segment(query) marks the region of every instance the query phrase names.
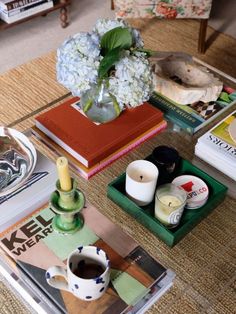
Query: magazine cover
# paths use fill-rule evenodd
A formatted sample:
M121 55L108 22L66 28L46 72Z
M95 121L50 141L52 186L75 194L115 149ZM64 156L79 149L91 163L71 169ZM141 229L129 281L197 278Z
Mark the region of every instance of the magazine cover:
M196 147L200 146L205 147L206 151L212 152L217 158L221 159L231 165L235 166L236 158L236 144L229 133L229 128L231 124L235 120L236 116L236 111L234 111L221 121L215 126L199 138Z
M236 111L231 114L219 124L215 127L212 129L211 133L224 141L230 145L235 146L236 146L236 143L234 139L234 134L232 130L232 134L230 134L231 126L235 124L236 118Z
M61 313L73 313L77 312L82 313L95 313L136 313L145 306L145 298L156 293L156 285L162 278L166 276L167 269L161 265L152 257L130 237L92 206L88 203L82 211L85 223L82 229L74 234L64 235L53 231L51 224L54 213L48 206L45 206L1 234L1 248L14 259L19 270L23 271L42 292L45 298L56 306ZM45 277L45 273L48 268L54 265L65 266L68 254L81 245L94 245L99 247L107 253L111 262L112 275L109 287L105 294L98 300L91 302L82 301L66 291L58 290L51 287L47 284Z
M236 160L236 141L233 139L236 135L236 128L235 130L236 122L236 111L234 111L221 121L215 126L199 138L197 143L195 147L195 155L202 159L226 175L236 181L236 174L235 170Z

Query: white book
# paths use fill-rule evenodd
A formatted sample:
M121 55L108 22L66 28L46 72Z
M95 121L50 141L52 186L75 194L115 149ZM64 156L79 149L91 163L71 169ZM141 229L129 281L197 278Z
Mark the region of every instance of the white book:
M1 11L0 12L0 18L4 21L9 24L16 22L20 20L28 17L35 14L51 8L53 7L53 1L50 1L45 3L37 5L32 8L25 11L21 12L16 15L12 16L8 16Z
M23 6L19 7L15 9L10 10L4 9L1 10L1 6L0 8L1 12L6 16L10 17L16 15L20 13L28 10L35 7L41 4L43 4L47 2L49 2L52 0L34 0L36 1L27 4Z
M35 168L30 178L26 182L23 186L11 193L7 195L0 197L0 232L4 231L5 229L14 224L22 218L29 214L34 210L49 201L50 195L55 189L55 185L58 178L56 166L51 160L37 151L37 163Z
M201 145L197 144L195 148L195 155L223 173L234 180L236 180L236 164L232 165L224 161L214 154L214 151L210 149L206 150L206 149L203 145L203 148Z
M236 143L231 137L228 130L229 126L236 118L236 110L230 114L198 139L197 145L199 148L199 144L202 148L203 158L204 160L204 153L211 149L212 152L214 152L214 156L216 156L220 159L236 167Z
M37 1L38 0L0 0L0 9L7 10L7 11L11 11L17 8L23 7L29 4L31 4Z

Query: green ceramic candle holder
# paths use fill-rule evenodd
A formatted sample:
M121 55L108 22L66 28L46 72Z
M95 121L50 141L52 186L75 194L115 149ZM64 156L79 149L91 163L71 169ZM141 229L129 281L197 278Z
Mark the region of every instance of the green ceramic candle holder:
M85 203L85 197L83 193L77 189L77 185L78 185L76 180L72 178L72 189L69 191L65 191L61 190L59 180L57 180L56 185L56 190L51 194L50 201L50 207L56 214L52 222L52 226L54 230L60 233L67 234L71 234L77 231L83 227L84 221L83 216L78 212L84 207Z

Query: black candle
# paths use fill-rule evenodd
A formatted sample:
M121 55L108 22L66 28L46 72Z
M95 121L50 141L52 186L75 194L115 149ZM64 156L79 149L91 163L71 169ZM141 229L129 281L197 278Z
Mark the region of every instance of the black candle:
M175 148L168 146L162 145L155 148L152 153L152 157L153 161L158 168L159 170L159 174L158 183L161 184L171 182L176 174L176 171L179 163L180 157L178 152Z

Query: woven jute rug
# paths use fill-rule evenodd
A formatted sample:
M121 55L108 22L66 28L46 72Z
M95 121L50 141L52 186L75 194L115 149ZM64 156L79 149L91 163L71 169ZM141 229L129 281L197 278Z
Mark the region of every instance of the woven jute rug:
M173 287L148 311L152 313L207 313L211 314L220 313L235 313L236 295L236 251L235 247L236 239L236 202L228 196L217 208L172 249L167 246L106 197L107 184L123 172L128 164L133 160L143 158L149 154L156 145L166 144L176 146L183 157L192 160L196 137L190 138L183 135L164 132L120 159L88 181L78 177L80 187L90 202L133 237L152 255L159 259L161 263L175 271L176 277ZM0 123L23 130L34 124L33 117L42 110L46 110L69 97L67 90L57 83L55 73L55 51L48 54L3 74L0 78ZM208 33L211 43L205 55L197 55L198 22L190 20L175 20L171 21L153 20L136 20L130 22L141 31L146 47L154 50L167 51L183 51L189 53L214 66L230 75L235 76L236 72L235 60L236 54L236 41L228 36L216 32L209 28ZM0 283L0 313L28 313L27 307L19 302L19 298L5 286L4 282Z

